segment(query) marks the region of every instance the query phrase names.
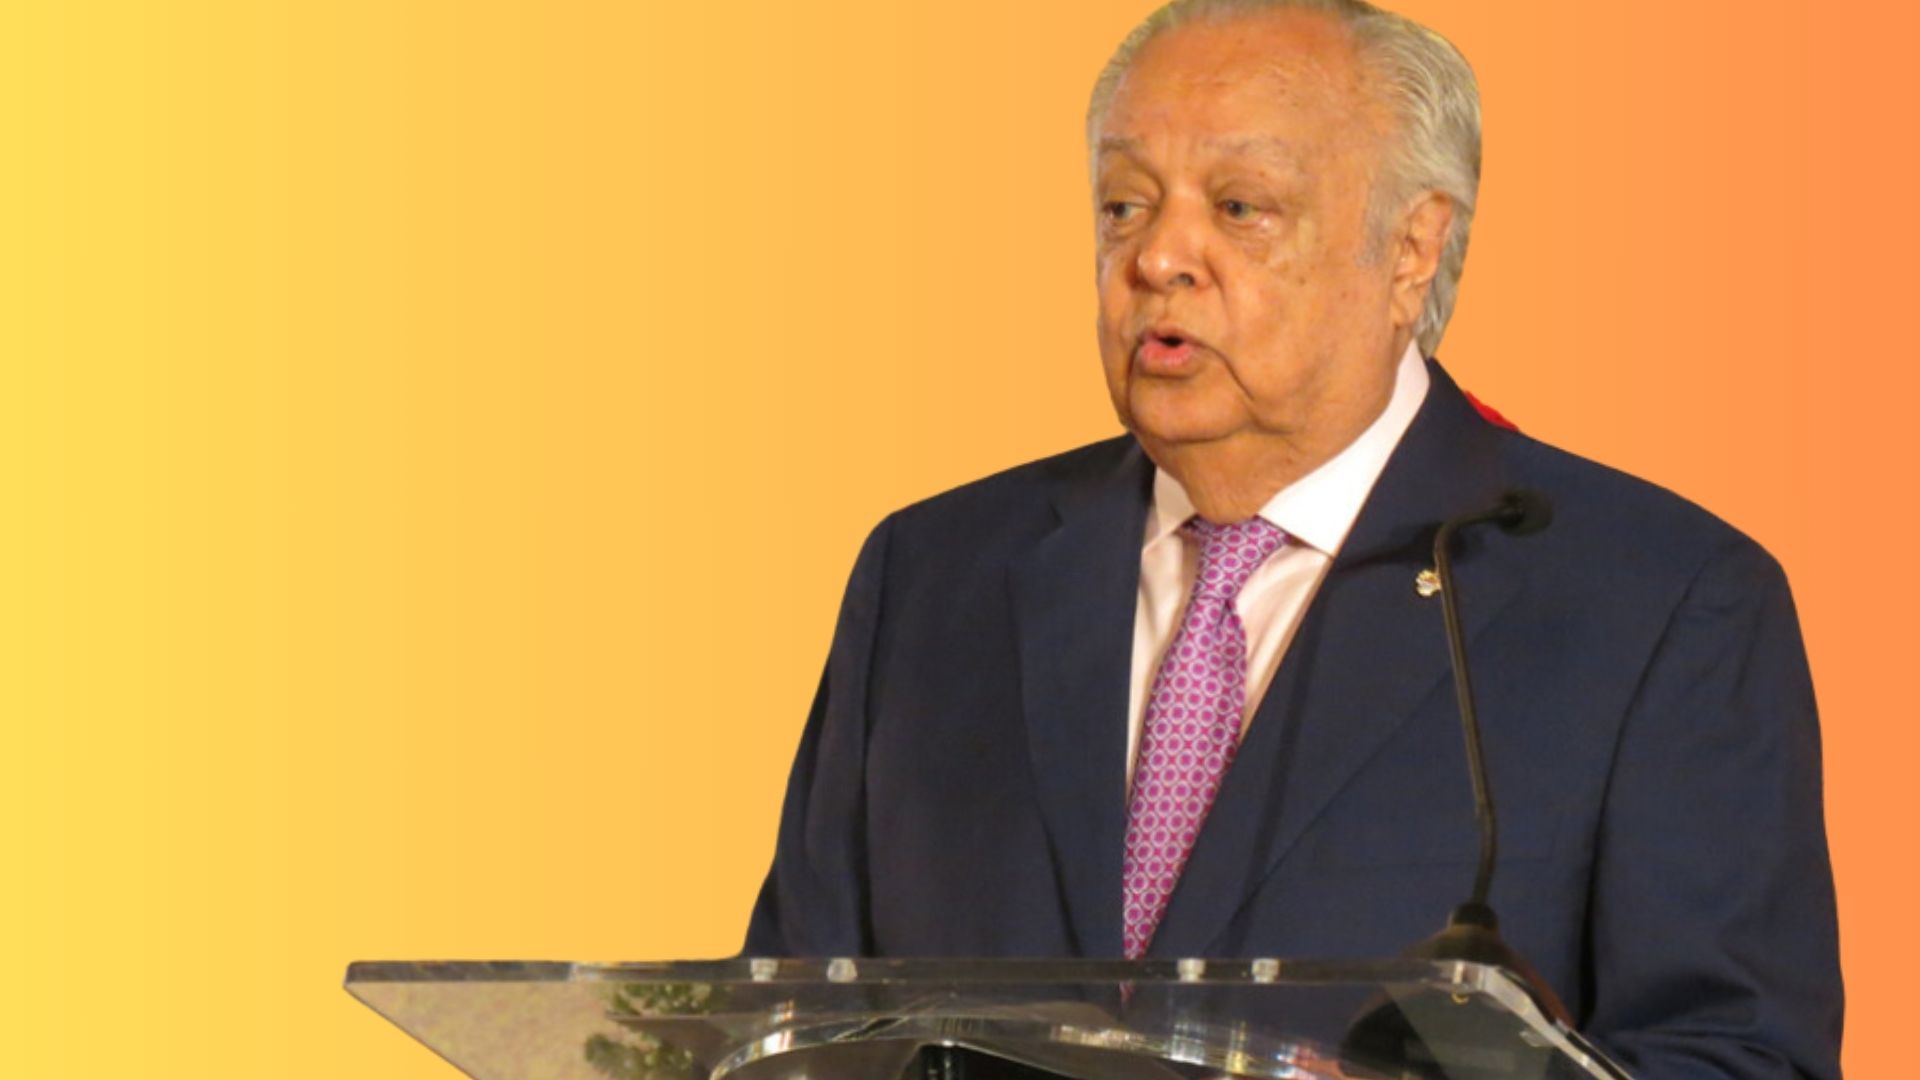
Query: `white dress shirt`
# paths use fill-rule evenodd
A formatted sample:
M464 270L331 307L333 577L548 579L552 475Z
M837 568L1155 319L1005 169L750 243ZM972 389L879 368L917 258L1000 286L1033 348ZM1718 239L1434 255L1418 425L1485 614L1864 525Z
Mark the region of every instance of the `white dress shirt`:
M1431 381L1417 347L1410 344L1400 361L1389 403L1372 424L1340 453L1275 495L1258 514L1287 533L1288 541L1251 575L1235 603L1250 647L1243 736L1308 605L1347 536L1386 463L1423 402ZM1186 491L1170 474L1157 469L1142 551L1133 648L1128 755L1130 777L1152 681L1178 627L1197 571L1198 545L1187 541L1178 529L1196 513Z

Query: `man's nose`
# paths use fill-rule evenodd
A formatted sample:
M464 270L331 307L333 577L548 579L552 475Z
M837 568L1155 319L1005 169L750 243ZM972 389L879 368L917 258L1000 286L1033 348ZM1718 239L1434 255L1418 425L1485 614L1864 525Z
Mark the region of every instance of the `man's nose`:
M1203 215L1190 208L1169 204L1161 212L1144 237L1136 259L1137 274L1143 284L1156 291L1198 287L1211 281L1206 269L1206 222Z

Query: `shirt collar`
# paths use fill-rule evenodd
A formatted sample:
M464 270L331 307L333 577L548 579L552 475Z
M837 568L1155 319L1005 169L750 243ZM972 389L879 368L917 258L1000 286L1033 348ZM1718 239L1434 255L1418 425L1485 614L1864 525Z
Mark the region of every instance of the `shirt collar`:
M1410 343L1400 359L1389 403L1371 425L1338 454L1276 494L1258 514L1284 531L1292 538L1332 557L1338 553L1387 461L1414 418L1428 392L1430 377L1416 344ZM1153 502L1145 544L1150 545L1178 530L1196 512L1182 485L1166 471L1155 468Z

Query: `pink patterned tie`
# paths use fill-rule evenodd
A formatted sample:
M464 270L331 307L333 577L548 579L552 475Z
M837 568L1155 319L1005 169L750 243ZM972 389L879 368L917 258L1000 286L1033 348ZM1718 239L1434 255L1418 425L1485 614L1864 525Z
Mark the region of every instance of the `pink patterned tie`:
M1233 602L1255 569L1286 541L1280 528L1258 517L1234 525L1217 525L1196 517L1183 526L1183 533L1202 542L1196 580L1181 623L1155 677L1147 706L1130 800L1124 859L1124 951L1128 959L1143 957L1237 747L1245 701L1247 641Z

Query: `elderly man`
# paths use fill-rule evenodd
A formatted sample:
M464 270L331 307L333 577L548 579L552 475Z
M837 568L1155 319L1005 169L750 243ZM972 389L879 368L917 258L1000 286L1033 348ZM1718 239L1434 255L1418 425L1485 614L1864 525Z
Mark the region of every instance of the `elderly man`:
M749 952L793 955L1390 956L1439 927L1473 878L1474 822L1429 554L1437 524L1521 486L1547 493L1558 511L1551 529L1525 539L1487 530L1464 536L1456 564L1504 832L1493 897L1510 941L1531 958L1583 1029L1638 1076L1837 1077L1840 993L1813 698L1785 578L1757 545L1681 499L1488 422L1431 358L1451 311L1477 192L1478 97L1466 62L1438 35L1356 0L1179 0L1134 31L1097 83L1089 118L1098 255L1099 343L1109 394L1128 434L958 489L891 515L860 553L791 783L774 866L749 929Z

